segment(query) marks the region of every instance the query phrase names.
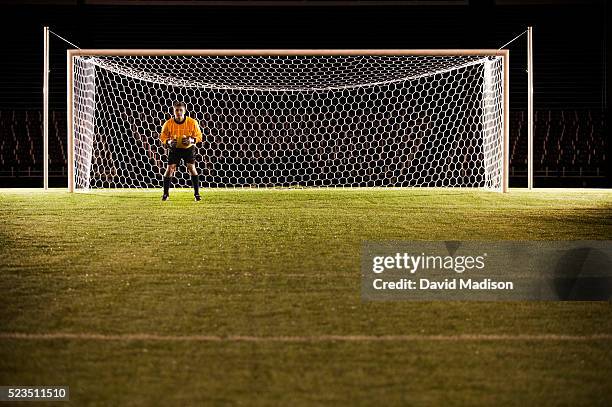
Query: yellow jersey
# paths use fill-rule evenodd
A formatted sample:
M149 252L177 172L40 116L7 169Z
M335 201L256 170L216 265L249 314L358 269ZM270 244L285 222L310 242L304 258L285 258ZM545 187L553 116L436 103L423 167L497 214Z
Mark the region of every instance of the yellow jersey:
M160 137L161 142L165 145L169 139L177 141L176 147L184 149L192 147L194 143L190 143L188 139L191 137L194 138L196 143L202 141L202 134L198 121L190 117L186 117L182 122L178 122L173 118L168 119L163 125Z

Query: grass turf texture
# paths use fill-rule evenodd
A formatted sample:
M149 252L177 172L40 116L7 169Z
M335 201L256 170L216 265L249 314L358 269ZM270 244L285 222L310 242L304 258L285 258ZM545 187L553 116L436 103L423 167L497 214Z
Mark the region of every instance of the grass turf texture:
M195 203L189 190L173 191L170 201L162 203L158 192L108 191L72 195L62 191L0 190L0 333L146 334L175 335L253 336L263 341L191 341L0 338L0 385L70 385L74 405L180 405L200 403L271 404L349 403L380 404L452 404L609 405L612 401L612 343L609 339L569 340L502 340L322 341L302 342L266 341L266 337L315 337L323 335L579 335L612 334L612 308L609 303L533 302L507 303L457 302L415 303L409 302L365 303L360 300L360 249L362 240L539 240L612 239L612 192L589 190L512 191L508 194L450 190L205 190L203 202Z

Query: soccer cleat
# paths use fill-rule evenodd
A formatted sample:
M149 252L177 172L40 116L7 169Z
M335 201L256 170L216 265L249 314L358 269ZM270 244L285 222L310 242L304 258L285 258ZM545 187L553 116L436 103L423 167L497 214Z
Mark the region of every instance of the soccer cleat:
M164 201L168 200L169 196L168 194L163 194L162 197L162 201Z
M201 196L199 195L194 195L195 202L196 201L201 201Z

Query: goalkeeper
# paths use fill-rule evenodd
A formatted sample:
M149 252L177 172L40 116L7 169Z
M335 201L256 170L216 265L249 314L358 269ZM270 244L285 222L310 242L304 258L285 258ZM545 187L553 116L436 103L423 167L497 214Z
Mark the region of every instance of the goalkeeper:
M200 202L201 198L199 192L199 176L195 164L195 155L194 157L195 143L202 142L202 133L198 122L194 119L186 116L187 107L184 102L178 101L173 103L174 116L165 122L160 135L160 139L164 146L169 147L168 163L163 180L164 189L162 199L164 201L168 200L171 181L177 166L183 160L191 177L192 184L194 189L195 200Z

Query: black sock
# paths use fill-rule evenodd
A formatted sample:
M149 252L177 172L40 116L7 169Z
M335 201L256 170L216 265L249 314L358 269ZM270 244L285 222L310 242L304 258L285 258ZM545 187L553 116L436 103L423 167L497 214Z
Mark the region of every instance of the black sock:
M169 194L169 190L171 183L172 177L168 177L164 176L163 179L164 195L168 195Z
M194 191L194 195L196 196L199 195L199 175L191 175L191 179Z

